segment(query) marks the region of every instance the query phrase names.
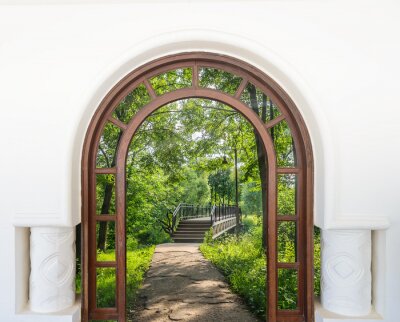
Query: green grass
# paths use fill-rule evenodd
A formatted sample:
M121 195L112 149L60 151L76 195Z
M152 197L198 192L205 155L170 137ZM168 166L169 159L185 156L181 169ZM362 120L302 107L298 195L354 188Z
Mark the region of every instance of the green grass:
M212 241L209 233L205 238L205 242L199 247L206 258L210 260L226 277L233 291L240 295L247 303L251 310L261 317L265 317L266 309L265 305L266 301L265 291L266 289L266 258L264 250L262 247L262 232L261 223L258 217L254 216L249 216L243 220L244 227L243 231L238 238L228 234L217 240ZM278 309L295 309L297 305L297 274L294 270L286 269L280 269L278 272ZM278 252L281 251L280 261L291 262L295 257L293 244L290 241L290 234L293 233L290 227L283 226L278 241ZM319 295L319 285L320 267L319 254L320 246L319 231L316 231L315 238L315 252L316 256L315 265L315 294Z
M127 310L131 309L134 304L137 291L141 285L145 273L149 268L154 251L155 246L144 246L136 249L127 251L127 285L126 289L127 299ZM116 283L116 275L115 268L97 268L97 292L96 299L98 307L115 307ZM97 257L99 261L105 261L112 260L116 257L113 251L108 251L104 252L99 252ZM81 290L81 277L78 273L76 280L76 288L78 294Z
M264 252L261 246L261 226L252 224L253 218L247 218L245 224L245 228L247 232L241 235L238 240L232 235L226 235L219 240L208 243L204 243L199 247L205 257L221 270L226 277L234 292L242 296L252 310L252 311L261 316L265 315L265 287L266 265L266 260Z

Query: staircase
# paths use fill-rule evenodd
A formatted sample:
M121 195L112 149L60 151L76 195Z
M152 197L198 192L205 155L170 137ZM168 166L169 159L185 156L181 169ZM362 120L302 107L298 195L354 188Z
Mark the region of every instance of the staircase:
M175 232L172 237L175 243L199 243L203 242L204 237L205 233L209 230L211 226L211 222L210 217L202 218L181 220Z

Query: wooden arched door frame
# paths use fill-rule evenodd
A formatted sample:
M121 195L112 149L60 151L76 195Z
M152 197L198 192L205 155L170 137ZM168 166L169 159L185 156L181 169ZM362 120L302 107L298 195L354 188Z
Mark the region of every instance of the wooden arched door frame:
M251 123L261 139L265 150L268 164L267 223L268 234L267 239L267 318L269 322L282 321L314 321L313 293L313 160L311 144L307 129L302 117L294 103L281 87L262 71L238 59L214 53L194 52L173 55L161 58L146 64L135 70L118 82L105 97L93 116L85 138L82 161L82 321L88 321L94 319L117 319L121 322L125 322L126 249L125 214L126 183L125 178L126 161L129 145L138 128L147 117L157 109L173 101L190 98L205 98L221 102L232 107L240 113ZM297 224L297 263L277 263L277 223L282 219L277 216L277 178L278 174L297 174L297 211L295 220ZM295 146L297 165L291 168L278 168L274 148L274 144L268 130L282 120L286 121L290 128ZM261 118L239 99L241 94L249 82L268 95L279 108L281 116L266 123L262 122ZM111 122L121 129L122 133L117 150L116 166L110 168L96 168L96 157L99 142L105 122ZM231 95L215 89L199 87L198 70L200 66L220 69L241 77L242 81L235 94ZM294 310L277 310L278 268L292 268L298 270L298 308ZM150 78L166 71L185 67L192 68L192 86L157 96L149 82ZM96 267L116 267L117 283L116 308L96 308ZM116 233L116 262L96 262L96 222L100 220L115 221ZM114 216L96 215L96 178L97 174L114 174L116 181L116 212ZM121 100L140 84L145 85L151 99L149 103L140 109L127 125L111 116L113 111Z

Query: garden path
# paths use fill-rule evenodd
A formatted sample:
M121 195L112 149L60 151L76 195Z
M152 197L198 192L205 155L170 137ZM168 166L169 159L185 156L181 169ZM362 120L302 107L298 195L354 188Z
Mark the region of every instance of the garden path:
M184 321L197 322L221 322L225 321L234 322L247 322L260 321L253 314L249 312L238 296L231 292L221 273L207 260L203 256L199 250L199 244L179 243L157 245L150 268L139 292L135 310L131 312L133 321L144 322Z

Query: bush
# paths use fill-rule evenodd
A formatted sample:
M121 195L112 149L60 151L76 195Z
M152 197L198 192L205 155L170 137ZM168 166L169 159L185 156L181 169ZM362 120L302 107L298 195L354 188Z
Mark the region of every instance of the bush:
M237 239L236 236L224 236L221 240L201 244L200 248L205 257L212 261L225 275L233 290L244 298L247 303L254 312L261 316L265 316L265 289L266 267L266 258L261 243L261 226L249 228L249 231L243 234ZM250 220L250 218L245 225L245 228Z
M212 240L211 236L206 235L204 243L199 247L206 258L210 260L226 277L233 291L242 296L254 313L265 318L266 310L266 298L265 294L266 286L266 258L264 250L262 246L262 232L261 221L258 216L248 216L243 219L243 231L239 237L230 235L226 235L217 240ZM295 309L297 305L297 285L298 277L294 269L280 269L278 272L278 305L279 309ZM284 225L280 228L281 235L278 239L278 255L282 261L292 261L295 257L293 244L288 241L293 232L289 225ZM315 258L314 262L315 278L314 286L315 294L319 296L320 280L320 239L319 230L316 228L314 242L314 253ZM279 249L281 253L279 256Z

